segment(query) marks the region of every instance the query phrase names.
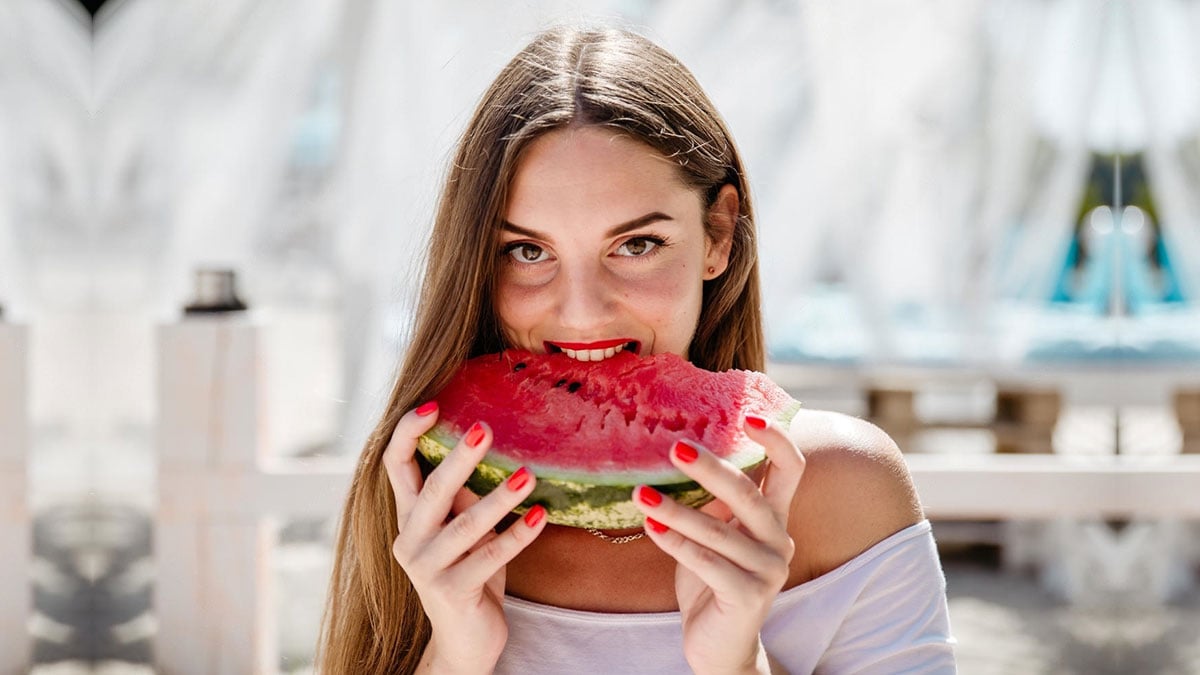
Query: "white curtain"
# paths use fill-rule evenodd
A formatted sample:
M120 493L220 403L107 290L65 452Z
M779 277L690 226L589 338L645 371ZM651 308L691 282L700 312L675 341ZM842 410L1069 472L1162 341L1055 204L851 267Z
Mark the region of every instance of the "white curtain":
M1129 20L1127 41L1130 58L1130 77L1134 84L1133 106L1146 155L1148 172L1152 181L1165 241L1174 255L1173 260L1194 308L1200 295L1200 38L1200 2L1182 2L1170 0L1149 0L1138 2L1127 0L1124 9ZM1199 326L1192 331L1200 334Z

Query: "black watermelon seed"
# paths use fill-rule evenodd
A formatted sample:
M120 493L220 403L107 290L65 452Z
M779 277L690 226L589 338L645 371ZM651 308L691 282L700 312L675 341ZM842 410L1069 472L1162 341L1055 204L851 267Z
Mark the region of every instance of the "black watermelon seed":
M514 367L513 371L516 372L521 370L527 367L527 364L523 362L518 362Z
M555 388L561 387L568 382L567 381L566 379L562 379L557 382L554 385Z
M582 386L581 382L576 381L571 383L568 387L568 393L574 393L579 390Z

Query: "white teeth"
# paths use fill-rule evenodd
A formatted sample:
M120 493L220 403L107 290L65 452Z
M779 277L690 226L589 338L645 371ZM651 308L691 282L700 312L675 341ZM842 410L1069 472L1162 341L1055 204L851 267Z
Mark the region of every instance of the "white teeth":
M612 357L616 354L624 350L625 345L618 345L602 349L583 349L579 350L563 348L561 351L569 357L582 362L597 362Z

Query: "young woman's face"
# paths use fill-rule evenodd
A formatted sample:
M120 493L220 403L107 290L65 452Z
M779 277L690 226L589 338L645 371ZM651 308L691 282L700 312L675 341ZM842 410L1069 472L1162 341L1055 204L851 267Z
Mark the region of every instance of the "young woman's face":
M508 344L540 353L561 350L580 360L598 361L631 346L643 354L674 353L685 357L700 314L703 281L723 273L728 259L728 235L713 242L704 232L705 207L697 191L682 184L677 166L648 146L599 126L555 130L535 140L527 149L510 187L508 205L502 226L496 307Z

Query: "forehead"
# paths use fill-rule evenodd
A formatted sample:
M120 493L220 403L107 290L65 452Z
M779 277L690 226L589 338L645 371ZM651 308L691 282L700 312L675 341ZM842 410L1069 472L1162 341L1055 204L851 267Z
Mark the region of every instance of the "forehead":
M535 217L548 211L570 210L659 209L674 205L677 209L686 201L698 202L695 191L684 184L678 166L651 147L619 132L601 127L561 128L540 136L526 148L510 186L506 216L509 221L522 224L522 216Z

